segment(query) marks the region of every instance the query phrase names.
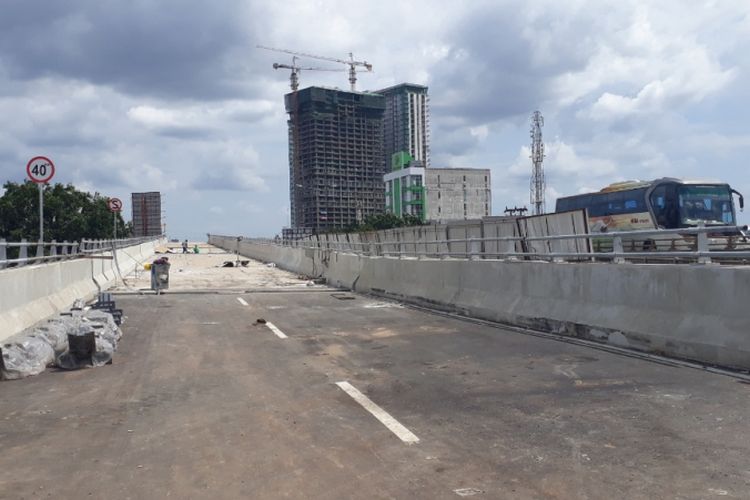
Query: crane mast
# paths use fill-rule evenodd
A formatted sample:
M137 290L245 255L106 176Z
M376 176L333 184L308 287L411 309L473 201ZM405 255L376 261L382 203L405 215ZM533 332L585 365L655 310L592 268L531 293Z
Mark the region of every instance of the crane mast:
M293 92L297 92L299 85L299 74L302 70L309 71L332 71L336 72L345 70L333 68L309 67L301 67L297 65L297 57L293 56L291 65L279 63L273 63L273 69L290 69L290 86Z

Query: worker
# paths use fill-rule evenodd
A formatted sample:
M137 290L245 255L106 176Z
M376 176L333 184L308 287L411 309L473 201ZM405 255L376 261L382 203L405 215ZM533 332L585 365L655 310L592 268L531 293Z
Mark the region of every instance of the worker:
M185 254L189 253L188 250L188 241L189 240L185 239L182 244L182 253Z

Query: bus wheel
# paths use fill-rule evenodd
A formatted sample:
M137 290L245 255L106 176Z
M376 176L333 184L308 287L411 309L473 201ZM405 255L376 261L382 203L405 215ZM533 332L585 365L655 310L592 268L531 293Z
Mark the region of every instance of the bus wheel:
M643 251L656 251L657 248L655 240L649 239L644 241L643 246Z

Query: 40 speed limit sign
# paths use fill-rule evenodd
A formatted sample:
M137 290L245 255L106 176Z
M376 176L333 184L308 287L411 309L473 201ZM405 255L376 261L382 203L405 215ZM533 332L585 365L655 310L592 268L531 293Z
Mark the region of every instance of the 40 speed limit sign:
M29 161L26 169L29 179L33 182L39 184L44 184L50 181L54 177L55 171L55 167L53 163L49 158L42 156L36 156Z

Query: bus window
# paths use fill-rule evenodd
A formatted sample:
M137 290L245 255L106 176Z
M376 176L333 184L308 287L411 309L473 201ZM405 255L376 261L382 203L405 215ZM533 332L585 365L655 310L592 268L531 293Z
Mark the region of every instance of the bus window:
M650 199L657 226L662 228L669 227L669 220L666 199L666 186L662 185L654 189L651 194Z
M734 224L731 194L727 185L686 185L679 188L680 221L683 226L695 226L701 223L708 225Z

